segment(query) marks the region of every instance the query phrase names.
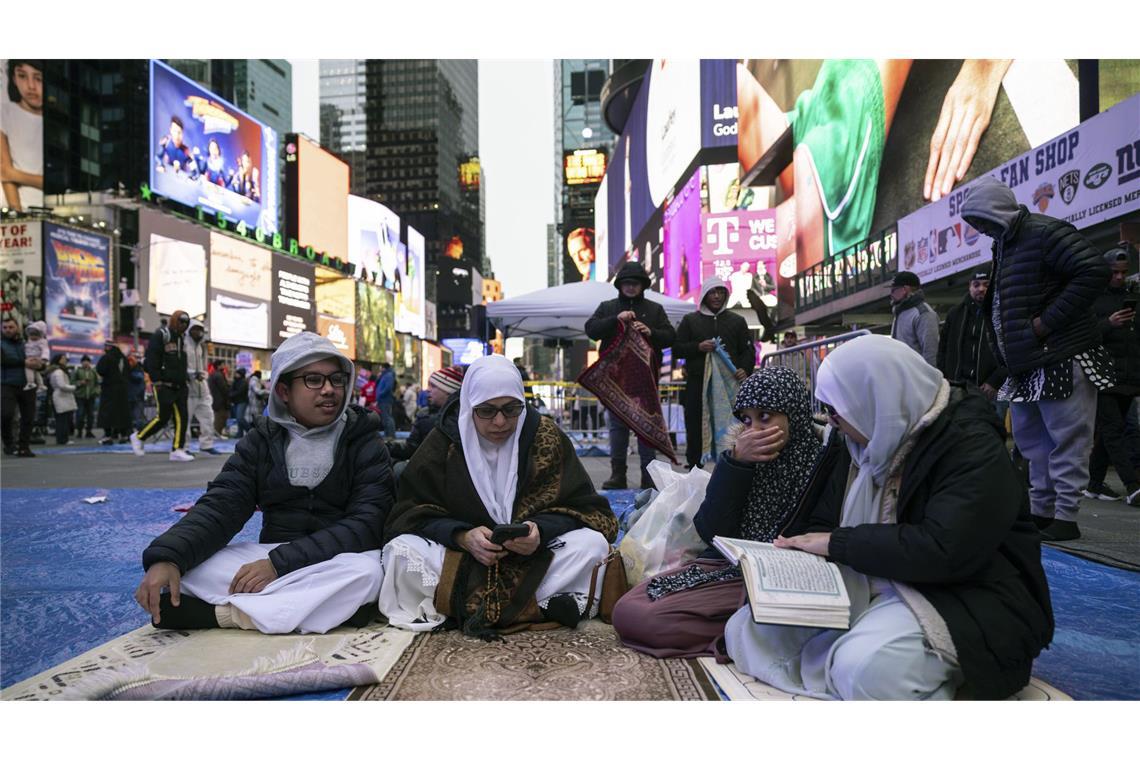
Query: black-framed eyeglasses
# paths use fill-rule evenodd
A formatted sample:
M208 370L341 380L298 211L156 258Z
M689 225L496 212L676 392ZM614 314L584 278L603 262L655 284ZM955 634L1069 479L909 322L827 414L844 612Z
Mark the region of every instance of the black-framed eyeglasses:
M344 388L348 383L349 373L343 371L339 371L327 375L319 373L306 373L299 375L291 376L290 382L300 379L304 382L305 387L314 390L318 390L324 387L326 380L331 384L333 388Z
M512 402L500 407L487 404L473 407L473 413L482 420L492 420L501 412L505 418L510 419L519 417L525 409L525 405L521 402Z

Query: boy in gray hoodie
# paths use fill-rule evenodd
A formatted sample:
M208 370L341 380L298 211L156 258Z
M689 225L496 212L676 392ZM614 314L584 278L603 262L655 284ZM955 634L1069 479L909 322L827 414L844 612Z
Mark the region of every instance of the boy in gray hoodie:
M286 340L273 356L269 416L258 418L206 492L181 520L152 542L142 555L146 574L134 596L159 628L239 627L269 633L323 633L343 623L366 624L376 611L382 576L379 548L383 545L382 529L395 495L388 453L379 435L380 421L374 413L348 403L355 367L325 338L305 331ZM259 507L263 514L259 543L227 544Z

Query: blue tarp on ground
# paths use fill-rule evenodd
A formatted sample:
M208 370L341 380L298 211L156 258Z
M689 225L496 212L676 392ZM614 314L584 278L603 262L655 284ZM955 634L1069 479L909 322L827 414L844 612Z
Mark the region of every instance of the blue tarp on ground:
M146 615L131 597L142 575L141 552L152 538L182 516L175 508L189 506L202 492L197 489L2 489L0 495L0 686L9 686L147 623ZM1045 547L1042 555L1051 586L1057 629L1053 644L1035 663L1034 674L1077 699L1140 699L1140 626L1136 625L1136 611L1140 609L1140 574L1100 565ZM620 520L632 512L634 490L605 492ZM255 541L261 522L257 515L234 540ZM342 699L347 690L304 696L309 699ZM80 499L95 495L107 495L104 503L88 504Z

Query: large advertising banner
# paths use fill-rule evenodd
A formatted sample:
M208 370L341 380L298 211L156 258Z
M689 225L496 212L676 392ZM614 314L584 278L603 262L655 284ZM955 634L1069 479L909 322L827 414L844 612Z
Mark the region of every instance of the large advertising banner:
M357 270L367 272L367 280L392 290L399 288L399 263L400 217L382 204L357 196L348 196L348 261L357 265Z
M1140 95L1135 96L987 173L1010 187L1018 201L1032 212L1060 218L1081 229L1140 209ZM993 242L961 220L961 209L977 180L954 190L950 195L898 221L899 244L903 255L898 268L915 272L924 283L981 265L989 266Z
M2 205L10 209L26 212L31 206L44 206L43 181L43 118L44 86L41 61L37 59L0 59L0 137L6 148L6 159L0 162L0 186L3 192Z
M348 256L350 166L303 135L289 134L286 138L286 193L289 200L286 216L286 234L297 239L301 246L312 246L314 250L344 259Z
M234 222L274 232L278 229L278 138L275 131L159 61L151 60L150 185L155 192L191 207L201 206Z
M358 359L374 362L386 361L392 364L394 357L394 299L391 291L363 282L357 281L356 351Z
M140 315L146 328L152 330L159 326L160 316L168 316L176 310L183 310L195 318L204 318L207 311L207 294L208 252L211 234L205 227L184 222L152 209L142 208L139 212L139 248L140 280L138 287L143 297Z
M702 280L701 263L701 202L700 171L698 170L667 204L664 211L664 295L695 302L699 294Z
M425 390L428 389L430 376L435 372L442 369L442 352L438 345L425 341L421 343L421 364L420 387Z
M272 323L270 339L272 346L277 347L288 338L301 332L317 332L314 266L283 255L274 255L272 259L274 288L272 305L270 311Z
M217 233L210 233L210 284L209 329L212 340L221 343L260 348L270 347L270 304L273 294L272 251Z
M43 319L42 232L41 221L21 221L10 223L0 223L0 305L0 311L4 316L12 315L23 328L30 322Z
M397 303L396 330L408 333L420 338L426 337L426 325L425 292L426 280L425 237L412 227L408 225L405 264L401 278L401 288L396 297Z
M317 332L331 341L335 347L351 359L356 359L356 282L333 269L318 266L314 268L317 319Z
M702 214L701 264L702 280L715 274L728 284L729 294L728 307L751 308L747 296L747 291L757 285L757 290L769 299L768 307L775 306L777 233L776 212L772 209L756 211L739 211L716 214Z
M576 226L565 234L562 260L563 264L563 282L567 284L593 280L597 279L595 229L591 226Z
M45 247L44 260L45 319L52 353L86 354L102 352L103 342L112 338L112 325L110 287L110 260L111 242L110 237L44 222L43 233Z
M603 179L598 188L594 203L594 214L595 270L594 279L601 281L609 281L609 228L608 205L608 177Z

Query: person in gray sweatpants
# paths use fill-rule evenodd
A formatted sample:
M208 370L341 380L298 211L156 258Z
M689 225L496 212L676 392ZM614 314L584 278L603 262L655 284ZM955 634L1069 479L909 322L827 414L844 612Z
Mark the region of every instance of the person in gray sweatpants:
M1009 375L996 398L1010 401L1014 442L1030 464L1030 499L1032 516L1045 540L1064 541L1081 537L1076 521L1081 491L1088 483L1098 391L1114 387L1115 369L1102 341L1092 306L1108 285L1110 271L1100 252L1068 222L1030 212L1003 183L987 175L970 184L961 218L993 242L992 284L983 303L988 339Z

